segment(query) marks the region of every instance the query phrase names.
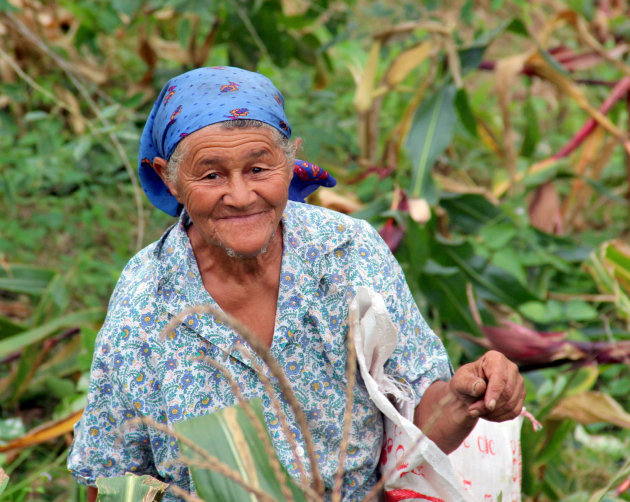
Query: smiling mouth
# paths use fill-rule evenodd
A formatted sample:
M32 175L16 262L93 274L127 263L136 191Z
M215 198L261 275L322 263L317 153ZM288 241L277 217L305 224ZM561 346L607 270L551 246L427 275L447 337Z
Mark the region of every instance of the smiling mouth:
M266 212L264 211L259 211L259 212L247 214L241 214L225 215L218 219L229 220L244 220L253 219L257 217L261 216Z
M261 215L263 213L251 213L253 214L241 215L237 215L225 216L219 219L228 220L244 220L253 219Z

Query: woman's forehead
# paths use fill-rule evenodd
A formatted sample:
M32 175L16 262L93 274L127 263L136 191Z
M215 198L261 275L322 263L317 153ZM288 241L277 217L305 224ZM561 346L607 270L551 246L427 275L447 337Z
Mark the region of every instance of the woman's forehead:
M244 161L253 161L267 159L277 160L284 156L284 151L277 143L275 136L271 131L263 128L243 128L227 129L213 124L192 134L182 142L184 156L190 163L209 165L214 164L218 165L227 163L236 159Z
M205 127L189 135L181 141L186 145L187 149L196 148L210 148L231 149L239 147L258 144L259 145L268 145L269 148L280 149L277 143L276 137L272 131L266 128L251 127L243 128L244 127L230 128L218 124L214 124Z

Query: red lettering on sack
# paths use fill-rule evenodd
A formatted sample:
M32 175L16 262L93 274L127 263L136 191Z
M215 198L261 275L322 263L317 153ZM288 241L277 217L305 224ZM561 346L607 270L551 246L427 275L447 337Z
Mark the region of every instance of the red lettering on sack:
M494 496L490 494L485 494L484 497L484 501L494 502Z
M409 474L419 475L417 476L425 477L424 473L422 472L424 465L423 466L422 464L410 471L404 472L400 475L400 479L401 478Z
M467 490L472 487L472 482L470 480L464 479L463 478L463 482L464 486Z
M404 454L405 454L403 445L399 445L396 450L396 457L398 461L399 461L404 458ZM400 471L401 470L407 469L408 465L408 463L407 462L403 462L398 465L397 465L396 469Z
M477 444L480 452L492 455L496 455L496 452L494 450L494 440L490 439L490 440L485 436L480 435L477 440Z

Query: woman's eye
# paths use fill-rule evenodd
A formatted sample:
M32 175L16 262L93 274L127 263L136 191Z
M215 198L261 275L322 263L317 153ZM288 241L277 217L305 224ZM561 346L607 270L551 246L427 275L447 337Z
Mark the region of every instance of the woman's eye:
M217 179L218 177L217 173L210 173L206 175L206 179L213 180Z
M259 167L253 167L251 172L255 174L263 172L263 168Z

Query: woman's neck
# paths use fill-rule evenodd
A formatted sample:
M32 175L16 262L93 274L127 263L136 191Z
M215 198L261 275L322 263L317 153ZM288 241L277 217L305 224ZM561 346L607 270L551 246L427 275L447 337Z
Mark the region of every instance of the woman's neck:
M238 256L229 250L206 242L193 224L186 229L201 274L204 279L209 275L216 279L227 278L245 282L259 279L278 267L282 260L283 245L282 228L281 223L266 247L253 257Z

